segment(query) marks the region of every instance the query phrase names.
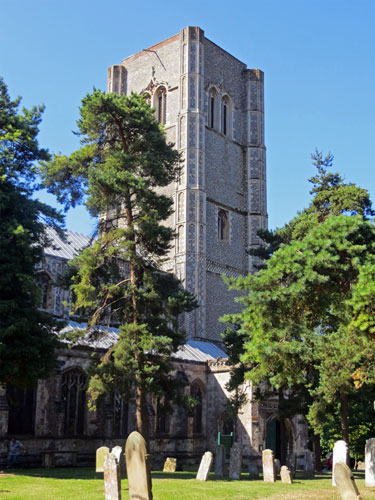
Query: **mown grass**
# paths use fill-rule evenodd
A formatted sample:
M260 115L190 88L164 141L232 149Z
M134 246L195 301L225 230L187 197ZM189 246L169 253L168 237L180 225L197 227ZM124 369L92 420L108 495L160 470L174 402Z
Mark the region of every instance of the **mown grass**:
M195 479L196 472L178 472L174 473L152 472L154 500L247 500L251 499L266 500L336 500L340 498L338 492L331 485L331 476L321 475L313 479L305 479L299 473L292 485L282 484L280 480L273 484L267 484L262 481L249 481L243 473L241 481L219 480L212 473L208 482L200 482ZM102 474L97 474L90 468L60 468L51 470L37 469L6 471L0 472L0 500L104 500L104 487ZM375 500L375 488L365 488L363 473L355 473L357 483L363 500ZM127 481L124 477L122 481L122 500L128 500Z

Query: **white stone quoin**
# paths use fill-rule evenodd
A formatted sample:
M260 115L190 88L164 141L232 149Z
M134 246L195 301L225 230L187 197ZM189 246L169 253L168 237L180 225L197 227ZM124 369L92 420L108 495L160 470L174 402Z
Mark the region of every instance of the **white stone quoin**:
M365 485L369 487L375 487L375 437L370 439L366 440L365 451Z
M335 478L334 476L334 472L335 464L338 463L342 463L346 464L346 460L348 452L348 447L346 442L342 440L338 440L340 441L335 442L333 450L333 455L332 476L332 486L336 486Z

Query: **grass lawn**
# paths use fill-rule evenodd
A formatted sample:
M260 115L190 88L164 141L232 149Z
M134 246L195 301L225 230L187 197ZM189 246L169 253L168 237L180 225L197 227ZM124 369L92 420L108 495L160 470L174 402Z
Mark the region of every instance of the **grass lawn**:
M196 481L194 472L178 472L174 473L152 472L154 500L247 500L251 499L286 500L336 500L340 498L335 488L331 487L331 477L322 475L308 481L298 474L293 485L282 484L280 480L273 484L267 484L260 481L249 481L243 473L242 481L217 480L212 473L208 482ZM29 469L0 472L0 500L104 500L104 488L102 474L97 474L90 468L59 468L50 470L42 469ZM363 500L375 500L375 488L365 488L364 483L364 472L355 472L356 480ZM122 479L122 500L128 500L127 479Z

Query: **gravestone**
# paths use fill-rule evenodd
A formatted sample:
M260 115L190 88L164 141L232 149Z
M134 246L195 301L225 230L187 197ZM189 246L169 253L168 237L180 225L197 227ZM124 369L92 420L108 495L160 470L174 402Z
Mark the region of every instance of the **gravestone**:
M242 460L242 448L240 443L234 443L231 449L230 454L230 458L229 475L230 479L239 480L241 476Z
M104 480L105 496L105 500L121 500L121 488L120 467L115 456L111 454L104 455Z
M211 467L212 466L213 456L212 452L208 451L207 450L202 457L196 479L202 481L207 481Z
M362 500L353 477L352 471L350 469L345 463L341 462L336 462L334 469L334 473L338 489L342 500Z
M257 464L252 462L249 462L248 465L249 479L259 480L259 469Z
M306 450L304 454L304 460L303 460L305 476L309 478L313 478L314 476L315 464L314 455L312 451L308 450Z
M164 464L163 471L164 472L176 472L177 462L176 458L168 457L167 457Z
M335 465L338 463L346 463L347 453L348 455L348 449L347 444L344 440L340 440L334 443L333 454L332 475L332 486L336 486L334 470L335 470Z
M129 499L146 500L152 500L152 490L150 466L150 456L147 452L145 441L141 434L134 430L129 436L126 442L125 452L127 473L129 490Z
M357 470L359 470L364 471L366 467L366 466L365 462L359 461L358 460L357 466Z
M276 481L275 468L274 462L273 451L269 449L265 449L262 453L263 476L263 478L264 482L268 482L272 483Z
M280 469L280 475L282 483L288 484L292 484L292 476L291 472L288 468L287 466L283 465Z
M224 475L225 461L225 447L222 445L217 445L215 453L215 475L219 477L223 477Z
M281 467L280 460L276 458L274 459L275 471L276 477L279 473L280 475L280 469Z
M123 472L125 472L125 458L123 453L122 452L122 447L120 446L116 446L111 450L111 454L114 455L120 467L120 473Z
M103 446L103 447L98 448L96 451L96 472L104 472L104 457L109 454L110 451L108 447Z
M369 487L375 486L375 437L370 439L366 440L365 451L365 485Z

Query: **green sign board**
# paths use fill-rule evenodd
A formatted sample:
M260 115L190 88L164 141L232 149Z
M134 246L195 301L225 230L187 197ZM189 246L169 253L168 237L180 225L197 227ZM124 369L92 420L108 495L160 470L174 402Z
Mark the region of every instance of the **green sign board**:
M228 449L229 449L232 447L233 443L233 432L229 435L224 435L219 432L218 435L218 445L221 445Z

